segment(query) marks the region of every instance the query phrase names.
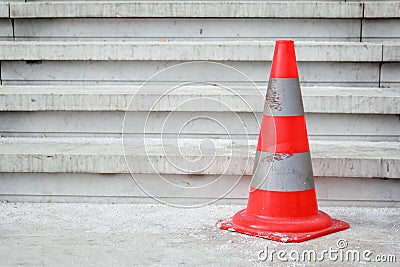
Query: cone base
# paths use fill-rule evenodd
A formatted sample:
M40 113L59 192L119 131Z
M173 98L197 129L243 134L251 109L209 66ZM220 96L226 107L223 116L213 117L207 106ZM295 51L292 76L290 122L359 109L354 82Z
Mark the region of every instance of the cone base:
M291 219L279 218L267 218L247 214L245 209L240 211L233 217L217 221L216 226L223 230L227 230L280 242L289 243L291 242L296 243L305 241L329 234L347 229L349 228L349 224L343 221L332 219L328 215L323 212L319 211L317 216ZM299 231L292 231L300 225L307 225L307 230Z

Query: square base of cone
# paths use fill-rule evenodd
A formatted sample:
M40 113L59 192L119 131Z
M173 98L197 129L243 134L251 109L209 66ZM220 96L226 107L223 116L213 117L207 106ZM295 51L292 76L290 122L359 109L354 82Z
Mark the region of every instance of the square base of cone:
M332 223L330 227L311 232L298 233L288 232L284 232L270 231L260 230L248 227L244 227L233 223L232 217L227 219L219 220L216 224L216 226L221 229L244 234L252 236L259 237L279 242L288 243L297 243L302 242L322 236L341 231L349 228L349 224L345 222L338 220L332 219Z

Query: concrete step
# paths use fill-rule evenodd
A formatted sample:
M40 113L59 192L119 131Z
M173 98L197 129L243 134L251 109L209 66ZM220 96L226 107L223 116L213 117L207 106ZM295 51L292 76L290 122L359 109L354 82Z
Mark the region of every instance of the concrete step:
M70 18L83 17L87 18L112 17L196 17L200 18L209 17L214 17L227 18L232 17L245 18L258 17L262 18L279 17L288 18L292 17L297 18L400 18L398 11L400 6L400 2L391 0L387 1L352 0L348 1L343 0L296 1L251 1L253 2L235 0L231 1L135 1L128 1L124 2L112 1L65 1L49 2L35 1L19 3L3 4L3 17L18 18Z
M264 105L265 89L254 87L228 87L199 84L172 88L168 86L144 86L139 88L131 86L2 86L0 98L0 135L5 136L117 136L123 134L131 136L141 136L145 132L147 137L162 133L166 136L176 137L177 135L220 138L249 138L254 140L258 137L260 120ZM400 126L398 122L400 91L396 89L372 88L355 88L306 87L302 89L310 139L316 140L323 139L393 141L400 140Z
M0 3L0 40L36 40L41 39L74 40L90 40L171 39L243 39L264 40L290 37L299 40L381 41L386 40L398 40L400 35L398 26L400 1L383 2L353 1L332 2L328 1L303 2L299 1L292 1L285 3L273 1L259 1L255 2L237 1L224 2L220 1L143 1L119 3L112 1L97 2L93 1L62 1L45 3L33 1L28 3L21 1L1 1L13 3Z
M140 84L159 71L163 73L154 80L161 82L192 81L225 82L229 81L234 84L252 81L259 84L266 84L266 72L270 67L274 43L267 41L263 42L233 41L228 42L212 41L189 41L155 42L144 42L0 42L1 77L3 84L78 84L119 83ZM400 86L400 82L397 73L399 66L397 52L398 44L331 42L296 42L296 50L302 84L310 85L369 86ZM175 66L175 64L186 62L185 66ZM232 67L243 74L233 73ZM202 61L189 64L188 61ZM217 61L214 64L205 61Z
M312 17L321 18L351 18L363 16L363 3L331 3L327 1L299 2L251 1L253 2L241 1L152 1L133 1L122 3L88 1L84 2L64 1L66 2L40 3L20 3L10 4L10 18L51 18L92 17L96 18L101 17L195 17L199 18L210 17L236 17L240 18L255 17L267 18L270 17L290 17L307 18Z
M124 158L125 154L127 162L137 165L133 173L195 174L207 174L252 175L252 159L254 155L256 142L251 140L205 139L183 138L179 141L175 138L160 138L127 138L123 140L119 138L1 138L0 142L2 147L0 172L53 172L96 173L128 173ZM396 166L399 162L400 143L393 142L311 141L310 146L313 160L315 176L336 177L400 178L400 171ZM193 168L214 158L214 162L207 168L198 172ZM230 161L234 161L244 168L233 166L226 169ZM183 167L179 168L172 164L172 158ZM192 165L190 159L197 159L202 160ZM148 162L151 158L157 165L153 166Z
M317 18L207 18L188 18L69 18L45 19L31 18L15 19L14 24L8 26L14 30L12 37L19 41L51 41L58 40L66 42L71 41L108 41L161 40L210 40L256 40L260 41L290 38L296 40L331 41L353 41L358 42L362 38L361 31L362 19ZM380 40L384 40L385 33L371 30L380 26L375 20L368 23L369 27L364 30L365 38L370 37L379 36ZM391 39L398 39L393 35L396 33L395 20L390 23L385 22L387 30L389 30ZM5 25L10 22L4 20Z
M340 1L291 1L287 2L267 1L142 1L117 3L113 1L98 2L94 1L61 1L45 3L36 1L23 3L1 4L0 9L0 28L5 29L0 35L3 40L36 40L41 39L64 40L145 40L206 39L235 39L268 40L288 37L298 40L324 40L365 41L398 40L400 36L398 26L400 1L386 2Z
M251 141L214 140L153 138L147 139L128 139L110 138L106 139L86 138L0 138L2 150L0 157L0 198L16 201L42 201L46 199L68 201L97 201L103 197L115 199L122 198L122 201L142 201L149 196L158 199L194 199L198 202L208 202L222 198L226 201L245 201L252 170L255 142ZM398 142L365 142L311 141L312 159L316 184L319 198L327 202L339 202L361 205L397 205L399 201L400 172L397 167L400 163L400 147ZM132 170L131 176L128 169Z
M283 39L329 41L325 42L295 42L302 85L319 87L303 89L319 199L328 202L342 202L359 205L399 205L398 143L400 131L398 89L375 89L370 87L400 87L399 20L400 2L346 1L283 2L271 1L139 1L135 2L61 1L54 2L32 1L0 1L0 40L1 82L4 86L0 90L0 135L20 138L2 138L0 157L0 199L17 201L100 201L107 198L122 201L144 200L148 194L158 199L189 199L210 202L222 197L230 201L246 199L264 94L247 88L265 88L274 44L264 40ZM152 88L157 85L170 88L183 85L185 90L165 95ZM230 93L208 88L210 84L236 89ZM35 138L31 136L62 136L62 138ZM150 78L140 93L137 87ZM134 172L132 180L124 160ZM345 88L324 88L327 86L340 86ZM19 85L41 85L25 87Z
M151 111L176 111L255 112L262 112L264 107L264 98L267 88L259 88L255 86L246 88L234 86L227 88L217 85L198 84L194 85L190 84L178 87L160 86L79 86L0 86L0 111ZM320 87L301 87L306 113L341 113L364 114L400 114L400 88ZM195 99L204 100L211 100L201 105L183 105L181 104ZM221 102L216 105L213 101Z
M0 42L0 60L33 60L48 60L52 61L75 60L92 60L96 61L113 60L125 61L142 60L158 61L163 60L204 60L227 61L272 61L274 42L270 41L174 41L168 41L104 42L55 42L33 41L31 42ZM326 42L296 42L296 53L298 61L315 62L325 61L334 62L382 62L387 56L390 60L400 44L372 43Z

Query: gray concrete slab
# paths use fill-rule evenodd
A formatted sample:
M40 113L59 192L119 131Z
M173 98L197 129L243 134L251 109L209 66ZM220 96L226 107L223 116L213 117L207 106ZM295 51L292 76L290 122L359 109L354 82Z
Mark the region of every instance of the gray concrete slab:
M387 266L397 266L399 260L399 224L400 208L349 208L326 207L322 209L333 217L350 223L350 229L299 244L284 244L217 229L214 224L219 219L231 216L245 205L210 205L195 209L181 209L159 204L114 205L92 204L4 204L0 205L0 216L2 220L0 231L0 255L4 266L26 265L31 266L144 266L175 266L179 265L200 266L293 266L319 266L323 265L342 266L346 265ZM319 256L326 250L338 250L338 255L357 254L361 255L360 261L346 260L346 255L342 260L326 255L324 260L289 261L285 262L276 257L266 259L262 252L268 251L269 257L272 250L277 251L282 250L296 258L296 252L301 254L313 251ZM374 262L378 256L385 256L388 261L390 254L397 263L391 262L382 263ZM361 257L366 250L368 257Z
M0 19L0 39L1 41L8 40L13 40L13 26L11 20L7 19Z
M207 203L230 204L246 204L251 177L247 175L242 177L233 175L187 175L165 174L161 175L155 174L134 174L133 178L128 174L70 173L0 173L0 201L17 202L34 202L46 203L50 202L116 203L157 203L153 196L163 202L182 206L203 205ZM378 207L400 207L399 179L374 179L343 177L314 177L318 201L324 205Z
M234 86L228 88L216 86L205 85L173 87L168 85L162 86L112 86L0 86L0 111L150 111L183 111L198 112L202 111L225 112L263 112L265 89L255 86L246 88L247 86L242 87ZM317 87L302 87L302 92L305 112L309 113L394 114L400 114L400 90L387 88ZM187 102L198 103L194 105Z
M9 12L9 4L7 3L0 3L0 18L8 18L10 13Z
M388 87L398 87L400 84L400 78L398 74L399 74L400 68L400 63L396 62L392 62L394 63L386 63L382 64L381 71L381 86ZM394 51L393 51L392 55L393 57L397 57L398 52ZM396 46L392 47L395 48Z
M399 53L400 47L400 43L388 43L383 46L383 61L386 62L396 62L400 61L400 51ZM400 27L398 27L399 29L400 31Z
M389 43L384 43L384 47L391 42L398 42L400 34L399 19L397 18L379 18L377 19L365 19L362 21L361 36L363 42L383 42L387 41Z
M10 5L10 17L15 18L84 17L200 17L231 17L246 18L250 17L259 18L277 17L292 18L308 18L312 17L317 18L357 18L362 17L363 7L362 3L334 3L317 1L313 2L274 2L254 1L250 2L242 1L232 1L228 2L218 1L213 2L209 1L183 1L169 2L157 1L151 2L143 1L123 3L103 2L98 3L72 2L69 1L64 3L61 2L13 4Z
M164 111L142 112L127 112L126 123L123 131L126 137L142 137L144 129L146 129L146 137L159 136L161 131L165 138L176 138L180 132L182 138L227 138L256 140L259 134L261 113L243 112L186 111L172 112ZM0 115L0 134L4 137L93 137L120 137L125 113L121 111L37 111L33 112L3 111ZM382 114L363 114L307 113L306 118L309 136L310 140L377 141L400 141L400 127L397 114L386 115Z
M174 60L178 61L193 60L234 61L272 61L274 42L266 41L183 41L159 42L153 41L123 42L119 41L109 42L57 42L33 41L31 42L15 42L11 44L7 42L0 42L0 60L7 60L110 60L120 60L124 61L133 60ZM315 62L327 61L332 62L382 62L382 45L373 43L326 42L303 42L296 42L296 53L298 61Z
M360 37L361 19L355 19L281 19L271 18L267 19L251 18L246 19L238 18L205 18L201 19L191 18L111 18L107 19L97 18L77 18L41 19L33 18L31 19L15 19L14 24L14 33L16 40L59 40L70 41L77 40L81 41L106 40L195 40L271 40L290 37L295 40L330 41L359 41Z
M185 138L141 138L127 138L123 140L119 138L1 138L0 172L64 172L97 173L128 173L127 163L133 173L191 174L206 174L251 175L253 164L256 140L203 139ZM348 177L363 177L400 178L399 159L400 142L335 141L310 141L310 148L313 161L314 176Z
M364 17L367 18L399 18L400 16L400 3L397 1L376 1L374 2L368 2L364 3Z
M116 85L120 84L139 85L160 71L164 71L150 81L176 86L186 82L210 82L229 86L234 85L238 86L251 84L250 80L262 87L266 88L269 72L271 66L270 61L220 61L215 64L203 61L187 62L179 61L127 61L123 60L113 61L85 61L1 61L1 76L3 85L30 85L39 84L66 85L109 84ZM299 61L298 65L301 83L306 86L379 87L380 67L380 62L321 62ZM182 63L186 64L176 66Z

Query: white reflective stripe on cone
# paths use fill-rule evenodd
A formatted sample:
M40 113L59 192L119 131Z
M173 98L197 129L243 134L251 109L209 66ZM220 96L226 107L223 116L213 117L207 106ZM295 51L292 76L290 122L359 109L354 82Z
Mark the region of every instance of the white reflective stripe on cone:
M263 190L285 192L302 191L314 188L313 172L311 162L310 152L290 154L276 154L268 152L263 152L257 151L255 161L254 171L251 183L252 187Z
M304 111L300 86L298 78L271 78L270 77L266 96L266 100L264 110L264 115L271 116L296 116L303 115Z

